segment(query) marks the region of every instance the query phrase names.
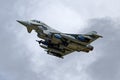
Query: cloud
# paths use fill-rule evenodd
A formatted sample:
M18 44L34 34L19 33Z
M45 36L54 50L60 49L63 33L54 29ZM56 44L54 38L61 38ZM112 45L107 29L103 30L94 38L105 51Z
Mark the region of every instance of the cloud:
M75 4L71 7L67 5L62 1L57 0L53 1L47 0L35 0L29 1L31 0L18 0L16 1L14 0L9 3L8 1L3 1L3 3L0 3L2 8L0 18L1 16L0 23L1 24L0 31L0 45L1 43L0 50L0 80L38 80L42 79L47 80L67 80L65 79L74 80L88 80L105 79L115 80L119 79L119 53L119 36L119 20L110 18L99 18L101 19L96 18L89 21L88 25L80 27L82 23L83 25L85 21L84 22L85 15L81 14L78 10L79 7L75 8L72 8L76 5ZM83 32L88 32L94 30L101 34L105 38L101 39L100 39L93 43L94 47L95 47L94 51L89 54L78 53L76 52L72 54L65 56L65 59L62 60L52 56L45 54L44 50L38 46L34 39L38 39L35 32L34 31L30 34L28 34L25 28L21 25L16 22L16 19L34 19L32 18L38 19L46 23L54 28L58 29L63 32ZM88 10L86 6L86 8L88 12L84 12L88 15L86 19L92 15L89 16L89 12L93 7L88 6L90 7ZM74 3L79 3L79 0Z
M91 27L87 29L90 30L96 30L97 32L101 32L104 38L103 39L102 38L100 43L96 43L96 45L99 44L99 48L98 46L99 51L100 51L102 52L97 52L96 55L99 55L98 59L96 59L93 63L89 65L87 69L87 74L88 72L90 76L91 74L92 80L119 80L120 77L117 75L120 75L119 70L120 72L120 66L119 62L120 60L119 56L120 58L119 50L120 42L119 44L120 39L119 37L120 33L119 30L120 30L119 26L120 26L119 22L120 22L118 19L114 19L110 18L107 17L107 18L94 19L90 20L88 24Z
M99 1L92 0L88 1L90 0L83 0L85 1L81 0L75 0L77 1L69 0L61 0L64 4L72 8L78 12L80 13L84 20L85 19L100 18L108 16L109 18L109 16L112 17L120 17L119 13L120 14L119 8L120 9L119 5L120 1L120 0L97 0Z

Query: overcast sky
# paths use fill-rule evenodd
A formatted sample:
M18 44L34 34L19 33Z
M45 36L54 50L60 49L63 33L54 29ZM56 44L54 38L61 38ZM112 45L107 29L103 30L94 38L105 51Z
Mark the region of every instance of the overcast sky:
M120 80L120 41L120 4L120 0L64 0L8 0L1 0L0 3L0 25L1 23L0 30L0 80ZM96 31L104 37L101 39L99 39L92 43L92 44L95 48L94 49L90 54L86 54L83 52L75 52L66 56L65 57L64 59L60 59L53 56L48 55L44 50L45 49L40 48L38 44L35 40L38 40L36 33L34 31L30 34L29 35L25 27L16 22L16 20L29 20L31 19L36 19L46 23L48 25L62 32L75 33L86 33L92 31Z

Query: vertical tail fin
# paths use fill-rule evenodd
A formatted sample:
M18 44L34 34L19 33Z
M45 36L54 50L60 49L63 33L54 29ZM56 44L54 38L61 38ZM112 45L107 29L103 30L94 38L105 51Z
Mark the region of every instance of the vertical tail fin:
M86 34L92 37L93 36L94 36L98 38L101 37L102 39L102 36L97 34L97 32L96 31L92 31Z
M92 31L87 33L89 35L96 35L98 33L96 31Z
M102 36L97 34L97 32L96 31L92 31L86 34L86 37L87 35L90 39L89 43L90 43L101 37L102 39Z

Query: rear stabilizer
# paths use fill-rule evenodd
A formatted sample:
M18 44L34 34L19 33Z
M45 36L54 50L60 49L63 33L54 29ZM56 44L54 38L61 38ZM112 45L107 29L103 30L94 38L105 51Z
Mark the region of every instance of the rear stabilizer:
M98 35L96 31L92 31L88 33L87 34L87 35L92 36L99 38L99 37L102 38L104 37L100 35Z

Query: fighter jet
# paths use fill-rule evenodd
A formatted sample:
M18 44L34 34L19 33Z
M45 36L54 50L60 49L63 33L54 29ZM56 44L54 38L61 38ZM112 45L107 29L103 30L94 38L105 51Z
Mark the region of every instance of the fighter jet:
M35 30L37 34L37 36L42 40L35 40L39 43L40 47L44 48L47 53L48 54L61 58L63 58L63 56L67 55L76 51L78 52L83 51L81 52L85 52L87 53L93 50L94 47L90 45L91 43L92 42L101 37L103 36L99 35L98 35L96 31L92 31L86 34L73 34L63 33L54 29L50 27L44 23L40 21L36 20L33 20L25 21L18 20L16 21L23 25L27 28L28 33L31 33L32 30Z

